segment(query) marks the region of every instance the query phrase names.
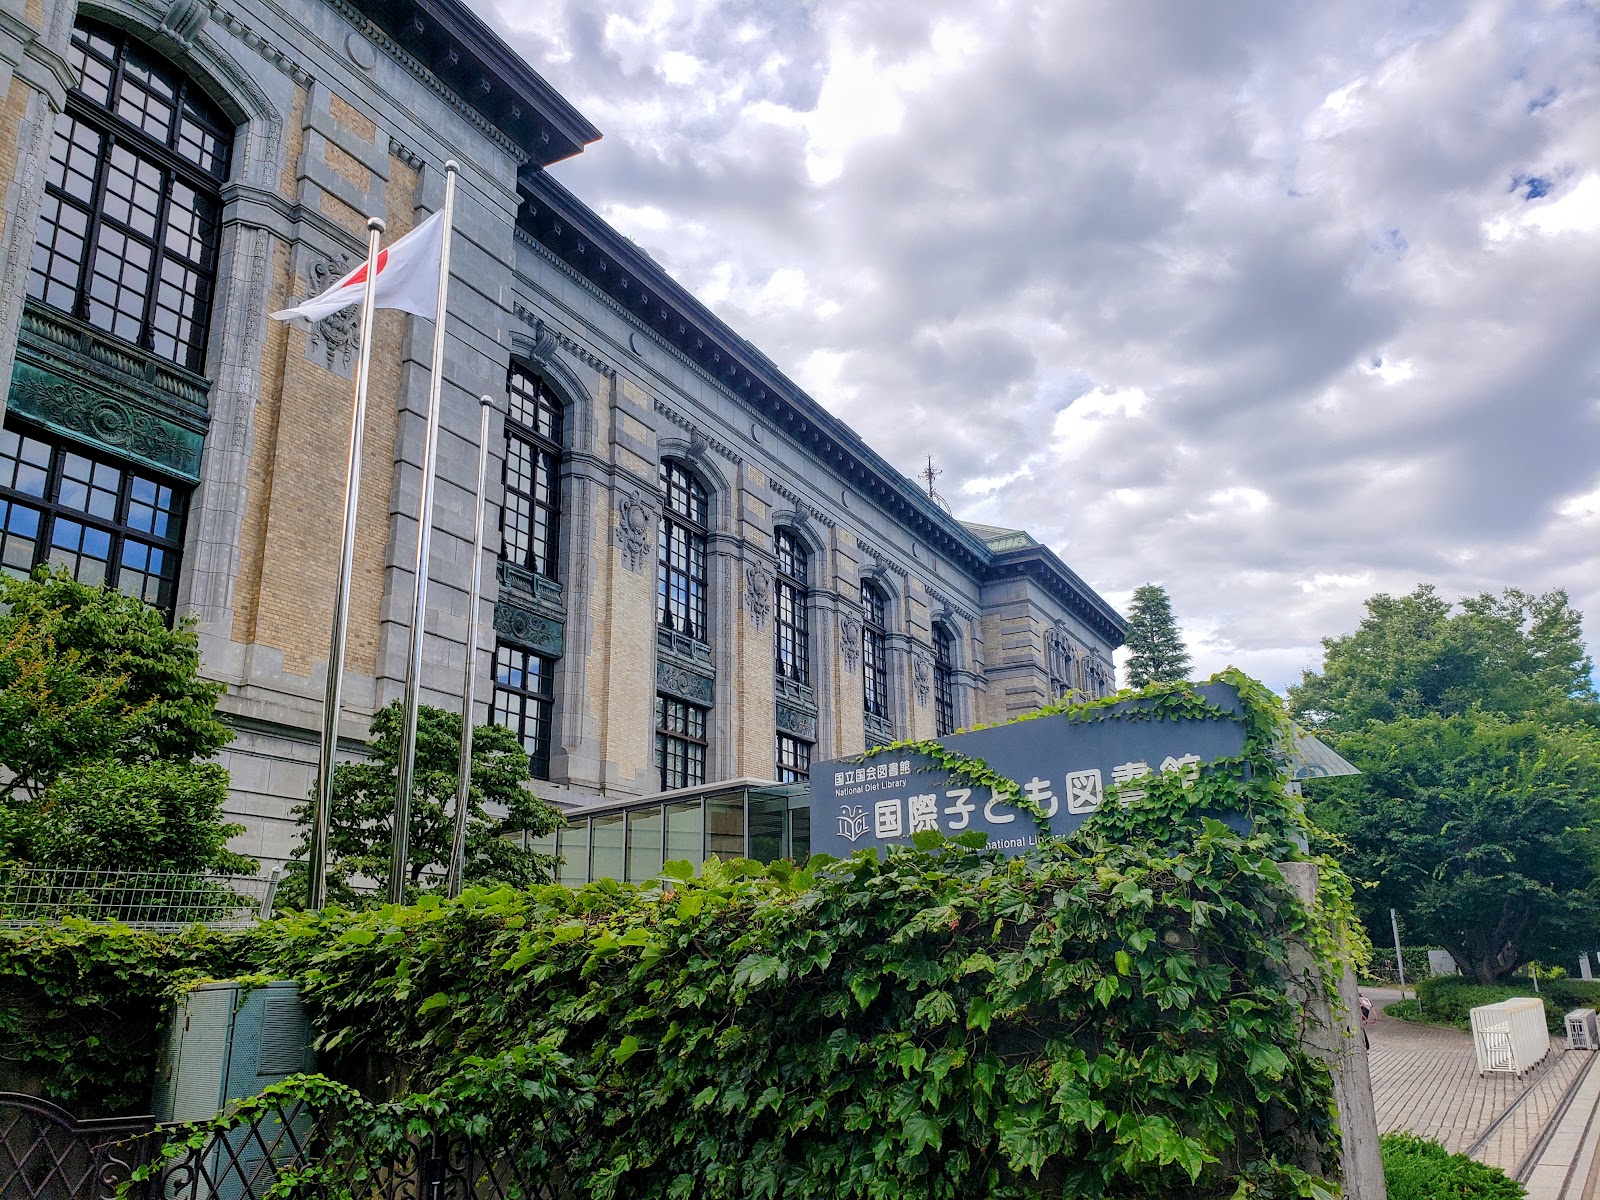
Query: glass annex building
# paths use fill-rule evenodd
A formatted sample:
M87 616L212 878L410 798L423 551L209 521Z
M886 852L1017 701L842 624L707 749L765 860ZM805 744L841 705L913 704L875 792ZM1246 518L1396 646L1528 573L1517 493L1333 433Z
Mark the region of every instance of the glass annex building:
M807 783L779 784L751 779L740 779L668 792L640 801L567 814L567 826L554 834L528 842L531 848L563 858L557 879L563 885L578 886L603 877L642 883L657 877L666 861L686 861L698 869L712 854L721 859L748 858L767 863L782 858L804 861L810 853L809 791Z

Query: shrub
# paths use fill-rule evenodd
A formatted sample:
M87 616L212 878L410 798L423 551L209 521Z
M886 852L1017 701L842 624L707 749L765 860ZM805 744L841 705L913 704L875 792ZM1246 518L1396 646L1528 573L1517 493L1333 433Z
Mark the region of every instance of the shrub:
M1470 1029L1470 1012L1472 1008L1520 997L1538 998L1544 1001L1547 1025L1552 1035L1565 1034L1564 1019L1567 1012L1577 1008L1600 1008L1600 981L1585 981L1566 978L1540 981L1537 994L1530 979L1518 978L1502 985L1481 985L1465 977L1442 977L1423 981L1416 989L1421 1003L1421 1020L1464 1030ZM1388 1011L1397 1016L1405 1016L1391 1005Z
M1438 1143L1406 1133L1389 1133L1379 1139L1389 1200L1523 1200L1527 1189L1498 1168L1481 1163L1461 1154L1452 1154Z

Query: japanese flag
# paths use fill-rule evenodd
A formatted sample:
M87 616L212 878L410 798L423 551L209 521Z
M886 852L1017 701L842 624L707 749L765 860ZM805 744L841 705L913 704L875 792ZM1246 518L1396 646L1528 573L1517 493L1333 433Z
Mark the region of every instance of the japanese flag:
M375 307L397 309L432 320L436 318L437 296L445 230L441 209L378 254ZM364 260L360 265L320 294L303 301L299 306L270 313L272 319L318 321L341 309L362 302L367 288L367 264Z

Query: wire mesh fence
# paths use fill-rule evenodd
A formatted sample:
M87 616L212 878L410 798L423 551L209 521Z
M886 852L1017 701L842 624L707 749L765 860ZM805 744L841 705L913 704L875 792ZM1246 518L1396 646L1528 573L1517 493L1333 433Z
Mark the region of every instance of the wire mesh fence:
M240 929L270 917L278 884L277 874L264 877L46 866L0 862L0 927L14 927L52 921L68 915L94 922L117 923L147 930L170 930L198 923L216 929Z

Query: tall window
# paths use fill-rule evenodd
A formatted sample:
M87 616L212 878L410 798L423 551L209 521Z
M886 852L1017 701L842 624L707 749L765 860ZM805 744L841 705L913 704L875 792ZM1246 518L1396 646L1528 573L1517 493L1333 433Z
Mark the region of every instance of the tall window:
M661 790L670 790L703 784L705 780L707 738L706 729L708 709L659 694L656 699L656 753Z
M1071 689L1073 654L1065 635L1053 629L1046 637L1046 644L1049 672L1049 684L1052 701L1064 698Z
M502 523L502 558L548 579L557 578L560 514L559 481L563 419L561 405L542 380L514 366L510 375L504 472L504 503Z
M774 536L778 570L775 591L775 667L777 677L810 686L807 601L808 587L808 557L805 547L791 530L779 529Z
M809 779L812 749L812 744L784 733L778 733L776 737L776 780L781 783L803 782Z
M936 711L936 736L945 736L956 731L954 684L954 640L948 629L942 625L934 625L933 632L935 657L934 662L934 687Z
M215 281L221 211L220 186L229 174L232 125L191 81L121 32L82 19L73 30L68 59L77 80L56 123L28 283L28 295L191 370L202 370Z
M0 568L10 575L23 576L40 564L64 567L85 584L112 586L170 614L174 605L188 491L142 468L129 467L41 435L6 427L0 431Z
M495 723L507 727L515 733L529 757L531 776L537 779L550 779L550 753L552 741L554 660L501 643L496 650L492 718Z
M659 625L703 642L707 640L707 575L708 493L695 477L675 461L664 461L659 471L663 505L658 565L658 619Z
M871 585L863 585L861 592L864 614L862 641L863 695L865 711L868 715L888 720L887 630L887 603L883 594Z

